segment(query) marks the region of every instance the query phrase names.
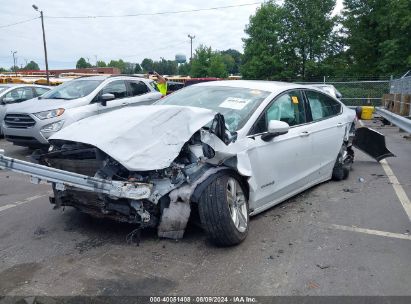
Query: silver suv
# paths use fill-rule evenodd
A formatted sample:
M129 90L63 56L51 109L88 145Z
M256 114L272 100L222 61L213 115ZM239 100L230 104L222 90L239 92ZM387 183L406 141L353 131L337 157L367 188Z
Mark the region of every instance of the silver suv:
M7 110L2 127L6 139L16 145L25 146L34 148L48 145L48 138L56 132L69 125L86 117L103 113L128 106L137 106L150 104L161 98L162 94L157 91L153 80L129 76L91 76L80 78L66 82L50 91L40 97L10 106Z

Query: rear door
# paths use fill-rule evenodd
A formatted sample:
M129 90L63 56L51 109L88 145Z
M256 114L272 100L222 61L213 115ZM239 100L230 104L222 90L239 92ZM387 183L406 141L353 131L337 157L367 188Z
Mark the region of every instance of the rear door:
M130 98L127 101L128 105L132 106L147 105L154 103L157 100L161 97L161 94L157 92L152 92L150 88L142 81L136 80L128 80L126 81L129 91Z
M307 110L311 122L307 127L307 131L310 132L313 145L313 156L318 168L318 179L324 179L331 176L332 170L343 143L344 136L346 131L347 125L342 114L342 107L340 103L327 94L312 90L304 90L308 105Z

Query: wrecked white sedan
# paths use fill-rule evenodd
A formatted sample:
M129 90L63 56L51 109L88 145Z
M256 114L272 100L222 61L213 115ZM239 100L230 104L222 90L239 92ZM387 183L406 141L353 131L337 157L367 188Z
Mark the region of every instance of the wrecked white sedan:
M153 105L122 109L82 120L62 130L49 139L52 146L47 154L37 155L38 165L0 156L0 167L32 175L32 182L49 181L53 184L54 195L50 200L55 207L70 206L92 215L135 224L139 227L158 227L158 235L162 237L181 238L190 216L197 217L211 240L220 245L235 245L245 239L249 228L249 216L257 214L314 185L333 178L339 181L347 176L354 157L352 146L355 112L324 92L308 86L277 82L249 81L220 81L204 83L188 87L172 94ZM360 144L363 150L379 160L392 155L381 142L383 148L367 152L367 144Z

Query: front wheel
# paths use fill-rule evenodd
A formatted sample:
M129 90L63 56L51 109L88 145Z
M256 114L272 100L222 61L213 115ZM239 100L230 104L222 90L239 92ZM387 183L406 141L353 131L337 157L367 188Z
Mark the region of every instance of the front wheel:
M244 189L238 179L230 175L223 175L215 178L204 190L200 197L198 209L202 226L211 240L218 245L227 246L235 245L243 241L247 235L249 227L249 212L248 201Z

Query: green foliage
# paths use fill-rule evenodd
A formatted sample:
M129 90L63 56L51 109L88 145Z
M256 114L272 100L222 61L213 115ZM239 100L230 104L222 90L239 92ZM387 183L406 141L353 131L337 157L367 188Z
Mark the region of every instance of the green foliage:
M190 76L195 77L215 77L224 78L228 77L229 70L234 68L235 64L235 61L232 56L226 53L224 55L222 52L214 51L209 47L202 45L200 45L195 51L191 64Z
M146 58L142 61L141 66L144 72L148 72L153 70L153 60L148 58Z
M114 67L120 69L121 73L127 73L129 68L129 65L128 65L121 59L117 60L112 60L106 65L109 67Z
M178 65L176 61L174 60L169 60L162 59L162 60L153 62L153 70L157 72L162 75L173 75L177 74L178 70Z
M191 61L191 67L190 76L195 77L206 77L210 75L208 75L212 53L211 47L207 47L203 45L200 45L195 51L195 52Z
M7 69L0 67L0 72L7 72Z
M240 69L241 61L242 54L238 51L233 49L227 49L229 50L221 51L222 56L223 55L229 55L234 61L234 65L231 67L225 62L226 65L230 74L239 74Z
M344 0L343 24L347 38L346 43L349 47L347 54L352 61L352 72L360 74L400 74L411 68L411 45L410 41L411 25L411 1L407 0Z
M104 61L100 60L96 62L96 66L99 67L107 67L107 65Z
M91 68L92 66L91 64L86 61L82 56L78 61L77 60L76 67L77 69L84 68Z
M142 72L142 68L141 68L140 64L136 63L134 69L134 73L137 73L135 74L140 73Z
M312 77L318 76L318 72L322 70L325 59L339 52L341 48L338 42L338 36L333 30L337 20L330 15L335 5L335 0L313 0L309 1L299 0L285 0L282 6L269 0L259 8L254 16L250 16L250 22L245 31L249 37L244 40L245 48L241 70L244 78L269 79L274 80L296 78L306 79Z
M183 75L186 76L190 74L191 65L188 63L183 63L178 66L178 73L179 75Z
M22 69L27 70L40 70L39 66L36 62L32 61L31 61Z

